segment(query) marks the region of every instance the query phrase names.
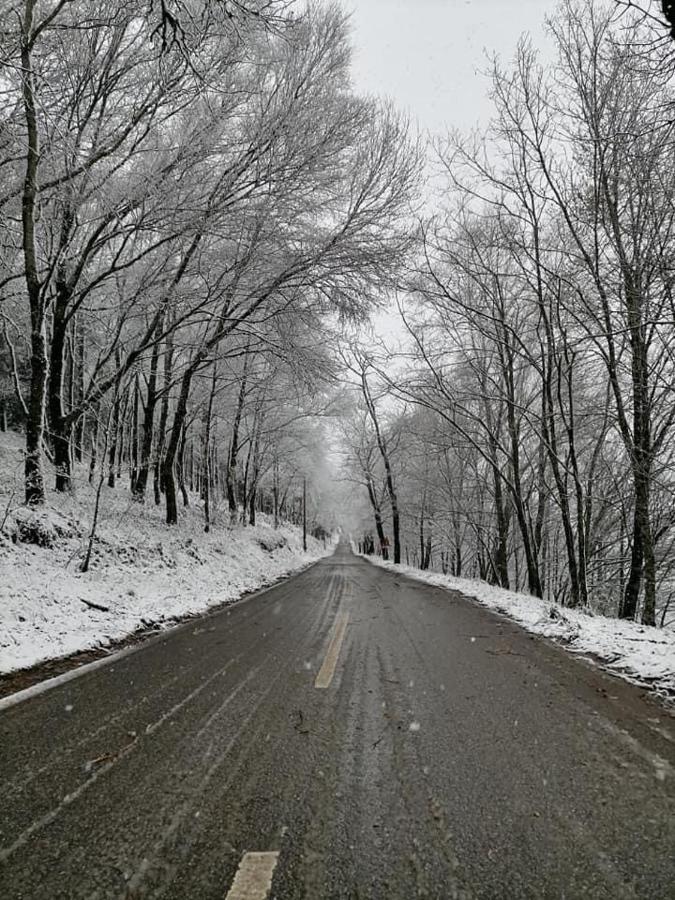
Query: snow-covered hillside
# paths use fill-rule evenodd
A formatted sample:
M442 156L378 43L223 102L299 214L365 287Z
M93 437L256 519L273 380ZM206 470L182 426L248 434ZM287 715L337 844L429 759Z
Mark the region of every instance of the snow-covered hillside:
M254 527L227 527L225 512L221 510L209 534L204 534L202 514L196 497L192 507L183 511L178 527L168 528L163 522L163 510L151 504L142 506L131 501L129 491L122 485L115 489L104 487L91 567L87 574L78 571L89 535L95 493L83 477L78 479L74 496L49 493L47 507L39 515L55 542L51 549L13 541L12 536L27 511L20 506L22 494L22 436L4 433L0 438L0 522L4 521L0 537L0 672L6 672L85 649L104 645L151 625L168 624L181 617L236 598L306 566L332 549L308 536L308 553L302 551L302 536L297 528L285 525L276 530L264 519Z

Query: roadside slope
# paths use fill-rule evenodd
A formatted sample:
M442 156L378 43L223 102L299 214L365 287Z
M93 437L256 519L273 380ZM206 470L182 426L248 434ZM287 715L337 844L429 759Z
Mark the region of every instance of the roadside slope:
M82 477L73 496L49 493L47 506L39 515L52 546L44 547L12 541L17 521L28 512L12 499L21 462L19 435L3 435L0 447L0 491L6 519L0 535L0 569L2 573L0 613L0 673L25 668L46 660L109 644L144 628L169 624L185 616L237 598L300 569L332 550L310 537L306 554L303 550L300 530L286 524L275 530L264 515L255 527L227 526L225 510L216 510L215 524L206 535L198 497L191 496L191 506L181 511L180 525L170 529L163 524L163 508L133 503L125 486L113 489L104 486L90 570L83 574L79 568L88 541L95 493Z

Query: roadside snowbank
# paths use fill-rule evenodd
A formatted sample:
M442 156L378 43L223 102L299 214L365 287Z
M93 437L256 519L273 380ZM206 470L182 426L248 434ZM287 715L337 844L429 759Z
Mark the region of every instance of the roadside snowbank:
M364 556L372 563L429 584L457 591L500 613L507 615L528 630L555 640L574 652L592 655L600 660L607 668L628 680L652 687L656 691L665 695L675 695L675 630L642 626L634 623L567 609L534 597L491 586L481 581L463 579L402 565L396 566L379 558Z
M83 574L78 569L87 543L94 493L88 485L78 486L75 496L49 495L48 504L40 518L52 547L13 542L11 537L26 519L28 511L9 502L14 488L8 484L8 474L16 469L7 465L21 446L20 437L3 435L0 447L0 521L9 510L0 537L0 674L83 650L105 646L142 628L172 624L179 618L237 598L300 569L333 550L308 537L308 552L303 552L300 530L285 525L275 530L265 519L254 527L229 527L218 523L205 535L198 498L192 497L193 507L182 511L179 526L169 529L162 522L163 510L150 503L144 506L131 502L126 486L103 490L100 519L89 573ZM218 522L226 518L226 510L218 512Z

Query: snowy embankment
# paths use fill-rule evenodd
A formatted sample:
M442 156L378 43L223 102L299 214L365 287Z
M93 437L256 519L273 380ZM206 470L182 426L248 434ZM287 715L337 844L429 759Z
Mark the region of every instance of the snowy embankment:
M127 486L104 488L96 538L89 573L78 571L88 540L95 491L79 480L73 497L49 493L47 506L40 515L54 540L51 548L13 542L18 522L29 513L11 500L20 473L20 437L3 434L0 440L0 523L7 515L0 534L0 671L4 673L80 651L108 645L146 627L169 625L183 617L235 599L302 568L333 550L308 537L308 551L303 553L301 532L287 524L275 530L266 520L254 527L228 527L222 524L227 514L221 509L210 534L205 534L197 497L191 509L183 510L178 527L168 528L162 523L163 510L149 503L144 506L131 502Z
M564 608L532 596L513 592L480 581L463 579L402 565L397 566L379 558L364 556L372 563L429 584L459 592L468 597L476 599L479 603L514 620L529 631L555 640L573 652L591 655L616 674L641 685L647 685L663 695L671 696L675 694L675 630L661 629Z

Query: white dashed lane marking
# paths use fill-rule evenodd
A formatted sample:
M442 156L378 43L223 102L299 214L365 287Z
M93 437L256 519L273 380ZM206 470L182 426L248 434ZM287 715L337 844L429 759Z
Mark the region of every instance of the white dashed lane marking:
M271 887L273 875L279 856L279 852L252 852L244 854L225 900L266 900Z

